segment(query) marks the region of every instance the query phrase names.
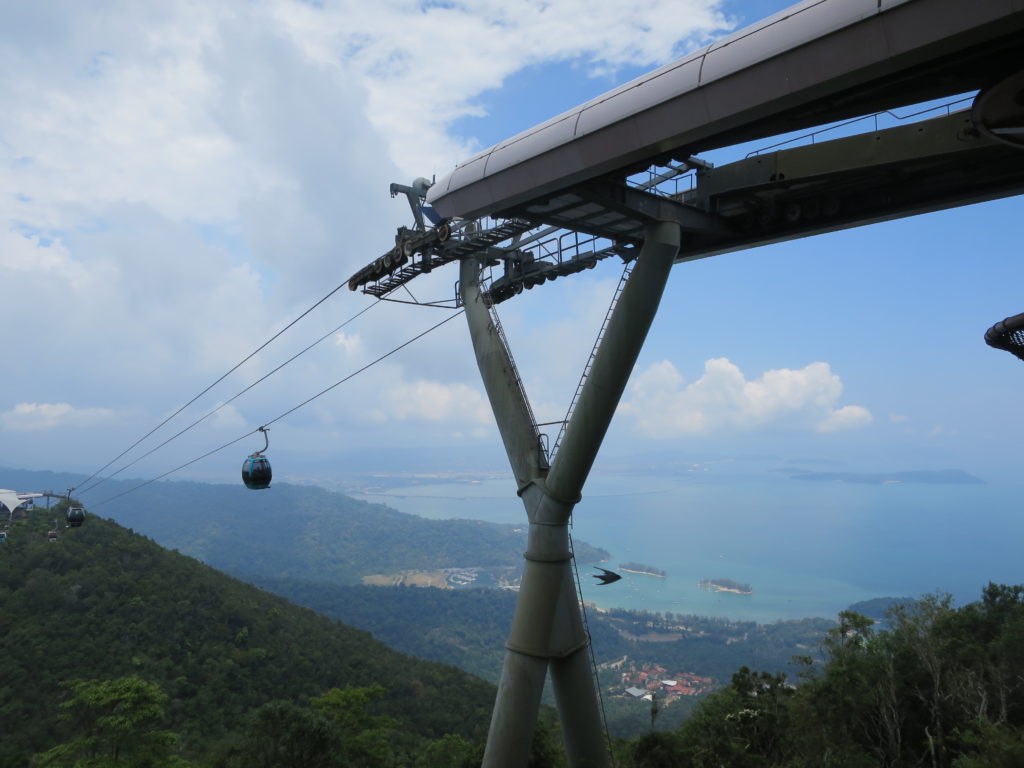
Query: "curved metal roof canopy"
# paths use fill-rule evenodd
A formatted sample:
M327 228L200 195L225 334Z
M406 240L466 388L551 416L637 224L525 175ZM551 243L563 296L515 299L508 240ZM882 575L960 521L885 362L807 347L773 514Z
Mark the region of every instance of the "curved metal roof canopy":
M1024 47L1024 0L987 0L978 4L958 0L807 0L490 148L463 163L429 189L427 200L443 217L513 216L573 186L600 178L623 177L653 164L685 159L700 152L900 106L984 88L1021 68L1020 54Z
M35 493L20 493L6 489L0 489L0 506L5 507L11 514L20 505L34 498L41 496L41 494Z

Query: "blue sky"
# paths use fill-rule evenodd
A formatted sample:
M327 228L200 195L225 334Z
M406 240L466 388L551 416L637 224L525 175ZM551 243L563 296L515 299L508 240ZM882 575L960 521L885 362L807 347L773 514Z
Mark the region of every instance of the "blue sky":
M413 2L303 4L284 0L158 5L111 2L4 4L0 15L0 203L0 318L8 361L0 385L0 466L94 472L365 263L391 247L395 227L409 223L405 201L388 199L387 183L442 173L473 152L586 100L715 37L785 7L786 2L691 0L596 4L573 0L524 4L513 12L495 0L422 7ZM964 468L988 479L1006 478L1023 422L1014 402L1024 370L1018 360L985 347L981 334L997 320L1024 310L1014 232L1022 201L1006 200L678 265L604 450L606 455L817 457L838 462L849 471ZM457 320L274 426L271 438L278 477L311 480L350 468L398 471L446 463L465 469L504 469L504 458L475 370L464 324ZM156 475L257 427L443 318L442 310L382 304L180 439L125 472L133 478ZM540 420L561 418L619 273L610 259L601 268L546 285L502 306L503 320ZM174 422L183 427L371 303L345 289ZM242 444L190 467L182 476L234 481L243 455L261 445ZM420 298L450 298L456 275L453 267L411 286Z

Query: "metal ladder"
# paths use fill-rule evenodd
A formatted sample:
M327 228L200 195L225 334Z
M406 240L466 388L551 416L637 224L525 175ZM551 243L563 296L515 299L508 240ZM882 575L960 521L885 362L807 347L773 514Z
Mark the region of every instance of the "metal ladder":
M603 339L613 311L632 271L635 261L630 261L624 267L622 275L615 291L580 379L561 426L557 437L549 455L549 461L553 459L564 437L567 427L577 405L585 383L592 369L597 352Z
M497 312L497 308L495 304L485 299L494 331L506 351L515 385L519 392L525 409L525 415L533 427L537 442L540 468L546 469L549 464L548 459L548 452L544 445L545 436L541 435L537 426L537 422L520 374L516 365Z

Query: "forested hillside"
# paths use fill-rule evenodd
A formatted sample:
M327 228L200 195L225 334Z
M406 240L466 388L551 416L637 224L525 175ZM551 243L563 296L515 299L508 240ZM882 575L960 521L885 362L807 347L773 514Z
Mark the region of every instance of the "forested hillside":
M393 647L415 655L454 664L496 682L500 672L504 646L517 597L512 593L481 589L458 591L396 587L331 587L316 583L281 580L260 580L259 585L349 624L369 631ZM685 668L720 679L724 685L739 666L748 665L780 672L793 672L792 656L816 648L824 635L836 622L823 619L790 620L765 624L714 618L624 610L598 611L591 609L587 615L598 664L627 656L680 668ZM419 629L409 633L410 622Z
M215 768L334 768L343 765L467 768L478 765L495 689L455 669L402 655L362 632L218 572L94 514L80 529L59 528L59 541L48 543L46 534L65 502L48 514L41 508L15 520L0 555L0 768L123 765L152 768L203 764ZM590 626L620 767L742 768L1020 768L1024 755L1024 586L988 585L979 602L957 608L943 596L862 603L864 610L891 609L884 625L847 610L837 624L813 620L762 625L679 615L622 611L590 612ZM264 585L366 629L411 652L460 664L494 680L514 599L502 592L344 586L267 576ZM532 766L561 765L563 760L549 722L538 730ZM654 704L620 696L627 683L657 694ZM804 657L794 665L785 661L796 650ZM720 688L699 702L697 692Z
M58 543L47 543L46 532L54 515L38 510L24 520L16 520L0 553L0 766L24 765L29 754L46 750L74 737L74 723L61 719L60 703L76 695L65 683L76 680L111 681L131 677L165 693L166 728L179 735L184 755L204 755L239 738L262 707L276 701L278 708L304 706L333 689L382 687L380 693L366 698L370 715L392 717L397 723L387 736L395 749L412 750L447 733L478 741L485 732L494 695L494 687L455 669L397 653L370 636L225 575L106 520L91 516L80 529L61 529Z
M876 631L870 620L854 612L841 612L839 624L827 634L822 645L828 662L821 669L809 665L794 686L784 676L740 668L728 687L702 701L693 717L672 733L650 734L623 749L626 766L684 766L688 768L910 768L1018 768L1024 765L1024 586L989 585L979 601L956 609L945 596L932 596L893 609L886 629Z
M624 666L664 667L666 677L682 672L713 679L712 688L726 685L736 669L746 664L777 673L795 673L792 656L818 652L820 640L835 622L819 618L761 624L703 617L620 610L602 612L591 609L587 616L597 663L605 667L600 675L610 730L615 737L634 736L649 730L649 703L624 697L624 691L634 683L623 680ZM288 580L265 580L257 583L293 601L370 632L394 648L420 657L450 663L496 684L500 676L506 640L515 605L515 594L493 590L446 590L397 587L336 586ZM660 720L663 727L678 725L690 712L700 695L695 693L668 701ZM614 664L625 658L629 664Z

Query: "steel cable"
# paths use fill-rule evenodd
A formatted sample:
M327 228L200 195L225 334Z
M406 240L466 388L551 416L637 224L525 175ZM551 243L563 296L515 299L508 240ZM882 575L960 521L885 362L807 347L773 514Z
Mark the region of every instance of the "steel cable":
M93 490L107 480L111 479L168 444L201 423L262 382L334 334L378 304L378 300L327 333L284 362L193 422L161 443L109 475L88 487L81 490L79 495Z
M110 466L120 459L161 428L201 397L274 341L348 283L341 283L284 327L237 364L196 395L123 451L97 470L79 485L85 485ZM91 486L95 487L98 483Z
M460 310L408 340L300 403L263 424L263 428L273 424L312 402L380 362L447 323L462 314L465 310ZM246 433L177 467L112 496L90 505L97 507L124 496L177 472L201 460L217 453L259 432L259 427Z

